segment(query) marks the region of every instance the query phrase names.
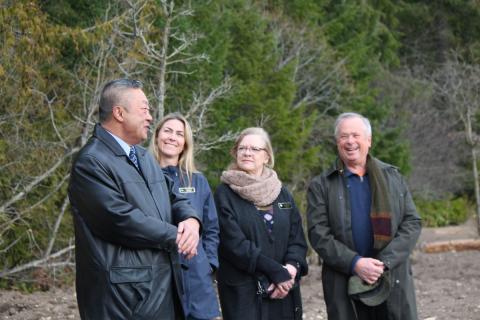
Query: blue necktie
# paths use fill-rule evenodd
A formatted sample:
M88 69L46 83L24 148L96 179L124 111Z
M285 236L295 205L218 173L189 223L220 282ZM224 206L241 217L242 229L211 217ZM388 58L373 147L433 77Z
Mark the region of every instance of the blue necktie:
M131 146L130 148L129 157L130 159L133 163L137 169L139 169L138 160L136 155L136 151L134 147L135 146Z

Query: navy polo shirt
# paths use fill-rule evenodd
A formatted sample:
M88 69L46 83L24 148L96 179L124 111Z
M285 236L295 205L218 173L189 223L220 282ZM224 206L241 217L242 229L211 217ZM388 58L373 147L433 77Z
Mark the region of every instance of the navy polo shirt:
M358 254L352 262L351 270L353 274L353 268L360 257L371 257L373 252L373 232L370 218L371 200L371 191L368 173L361 177L345 169L345 176L347 180L347 187L350 201L351 217L351 224L353 241L355 249Z

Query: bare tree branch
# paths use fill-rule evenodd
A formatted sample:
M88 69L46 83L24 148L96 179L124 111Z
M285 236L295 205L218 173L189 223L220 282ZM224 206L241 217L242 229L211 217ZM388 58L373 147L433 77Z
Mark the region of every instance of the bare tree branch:
M194 11L190 7L175 9L175 1L162 0L160 1L163 11L164 22L159 43L157 37L150 41L153 27L153 22L149 22L147 18L154 19L155 17L142 16L142 11L145 9L139 1L128 1L132 11L131 18L131 22L134 27L135 35L141 41L143 48L143 54L146 59L141 61L136 61L136 63L149 67L157 71L156 82L153 88L154 95L157 101L156 107L152 111L155 124L163 117L165 110L165 103L167 92L167 74L186 75L191 75L194 71L182 70L174 66L185 65L200 61L208 61L208 57L205 53L199 54L192 54L188 52L189 48L201 38L201 35L194 32L187 33L182 33L177 30L175 26L175 21L180 18L193 15Z
M57 219L55 223L54 228L50 237L49 243L46 250L45 251L44 258L47 258L51 253L51 251L55 242L58 231L62 221L67 208L69 204L69 200L68 196L65 196L60 212L57 217Z
M461 61L459 53L453 52L450 59L444 64L442 69L433 76L433 83L438 94L444 102L456 112L457 116L461 121L463 125L466 142L470 146L476 203L477 208L478 231L480 235L480 186L477 153L479 144L478 135L475 126L478 126L476 118L480 115L480 66L469 64Z
M334 61L328 51L326 44L319 43L317 38L312 38L309 30L305 28L300 28L288 22L277 19L273 19L272 26L278 50L283 58L277 63L277 69L279 70L291 64L294 64L294 80L297 86L297 96L292 108L296 109L303 105L316 105L321 114L325 114L331 110L338 107L338 102L341 96L343 90L344 80L346 78L344 68L346 60Z
M44 93L36 89L31 89L33 93L34 92L43 97L43 98L47 104L49 110L51 123L56 135L61 143L64 149L68 149L67 144L66 144L64 139L60 133L57 127L53 110L52 105L56 98L56 94L51 98L50 98Z
M201 94L193 94L193 101L188 111L185 115L187 119L193 119L196 114L197 116L195 117L196 123L196 131L201 131L204 126L205 114L214 101L228 93L232 87L232 82L229 77L225 77L221 84L218 87L211 90L209 94L205 97Z
M55 253L41 259L35 260L30 262L5 271L0 272L0 278L4 278L10 275L17 273L36 267L43 265L44 265L50 260L60 257L65 254L69 253L70 251L74 250L75 246L76 245L68 245L70 246L64 248L60 250Z
M219 137L215 139L210 141L197 144L197 148L195 152L196 153L198 153L218 148L222 143L235 140L235 139L238 135L238 132L234 132L228 131L228 132Z
M58 159L54 165L49 168L43 173L35 178L32 182L25 186L23 190L14 195L8 200L3 203L0 207L0 214L7 212L9 207L21 199L30 192L40 183L44 180L49 177L70 157L74 154L81 148L75 147L68 151L65 155Z

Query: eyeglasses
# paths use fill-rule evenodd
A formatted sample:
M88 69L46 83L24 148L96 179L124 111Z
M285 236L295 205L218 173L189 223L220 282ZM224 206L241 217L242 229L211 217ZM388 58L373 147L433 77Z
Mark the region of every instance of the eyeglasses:
M237 148L237 152L242 154L247 152L248 151L253 152L251 153L258 154L260 152L265 150L265 148L255 147L240 146Z

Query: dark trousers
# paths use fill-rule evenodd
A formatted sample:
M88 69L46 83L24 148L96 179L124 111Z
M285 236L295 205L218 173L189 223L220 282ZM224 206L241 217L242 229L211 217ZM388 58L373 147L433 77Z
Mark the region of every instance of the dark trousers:
M386 302L374 307L368 306L359 301L354 301L357 314L357 320L387 320L388 318L388 314L386 304Z

